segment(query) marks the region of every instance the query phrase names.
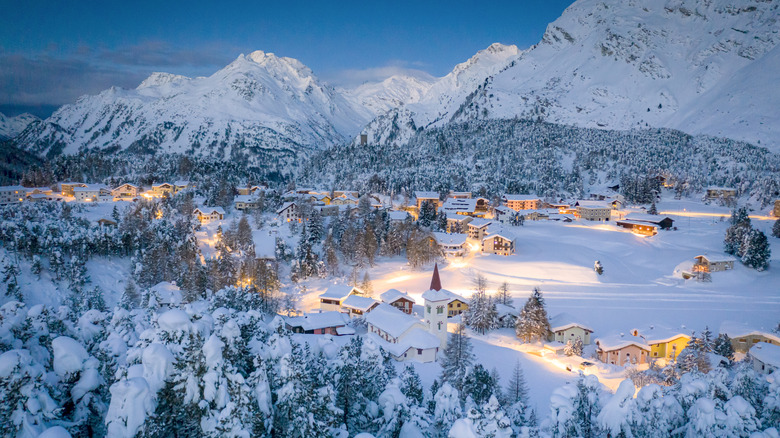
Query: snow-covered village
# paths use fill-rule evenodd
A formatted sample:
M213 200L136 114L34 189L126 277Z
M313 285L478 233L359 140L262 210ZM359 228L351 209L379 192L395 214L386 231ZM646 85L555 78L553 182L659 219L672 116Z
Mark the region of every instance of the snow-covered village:
M31 438L333 437L338 438L494 437L584 438L717 437L780 438L780 86L780 23L776 1L570 1L503 5L486 18L461 5L440 4L451 15L418 17L366 5L249 5L236 17L229 9L193 4L191 17L164 25L171 35L186 34L191 52L125 25L157 23L157 12L142 15L109 5L82 15L61 9L61 21L79 23L82 29L45 28L30 19L52 14L31 9L29 17L14 10L1 23L0 120L0 436ZM393 45L428 63L368 57L328 66L347 47L368 45L376 54ZM251 21L254 35L241 43L222 35L243 32ZM213 27L205 43L189 39L207 22ZM257 45L282 48L301 60L256 50ZM415 52L430 38L444 38L433 51ZM47 51L35 53L33 31ZM339 36L344 26L365 37ZM466 27L456 35L445 32L455 23ZM375 38L392 33L395 43Z

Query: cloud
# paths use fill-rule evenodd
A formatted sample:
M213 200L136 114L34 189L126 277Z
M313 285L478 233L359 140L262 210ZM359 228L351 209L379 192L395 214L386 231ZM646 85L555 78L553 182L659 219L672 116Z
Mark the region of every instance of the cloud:
M233 60L229 54L236 53L236 48L228 48L216 45L200 47L196 50L176 48L167 43L159 41L145 41L138 44L121 47L109 50L100 50L96 56L99 60L119 65L138 66L170 67L193 66L200 68L217 66L221 67Z
M352 88L365 83L380 82L394 75L405 75L419 78L425 80L433 80L436 78L425 71L418 68L411 68L407 65L414 65L417 67L423 67L422 63L413 64L397 62L393 64L385 66L363 69L349 69L337 71L330 75L327 75L324 79L333 85L346 88Z

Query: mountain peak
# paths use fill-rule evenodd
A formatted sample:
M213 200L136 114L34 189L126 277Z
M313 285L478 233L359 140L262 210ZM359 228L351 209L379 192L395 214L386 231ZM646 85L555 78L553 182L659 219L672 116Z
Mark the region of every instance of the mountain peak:
M162 72L154 72L140 84L138 85L137 90L164 85L166 84L173 83L181 82L190 80L191 79L185 76Z

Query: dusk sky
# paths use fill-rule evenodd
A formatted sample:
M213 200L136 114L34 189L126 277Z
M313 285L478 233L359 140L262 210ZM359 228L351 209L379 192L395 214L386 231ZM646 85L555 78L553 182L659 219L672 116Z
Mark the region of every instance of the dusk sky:
M393 73L409 69L423 71L435 76L443 76L456 65L496 41L525 48L539 41L548 23L560 16L571 0L392 2L341 1L315 3L295 1L264 2L144 1L127 2L81 1L72 2L52 1L23 2L1 0L0 6L0 112L10 116L27 111L45 118L58 106L75 101L80 95L97 93L111 86L133 88L152 72L161 71L190 76L210 75L243 53L260 50L298 59L331 84L347 86L385 78Z

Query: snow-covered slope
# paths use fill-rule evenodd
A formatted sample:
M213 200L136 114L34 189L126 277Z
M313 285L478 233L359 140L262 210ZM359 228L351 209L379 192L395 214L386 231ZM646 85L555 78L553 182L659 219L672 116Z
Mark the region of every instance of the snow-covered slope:
M408 137L402 132L409 127L422 127L483 118L506 118L521 117L582 126L621 129L652 127L671 127L695 134L712 134L761 144L773 150L780 148L780 113L776 110L780 97L777 44L780 39L780 10L776 1L750 0L579 0L569 7L559 19L549 25L541 42L507 61L508 66L500 71L479 70L481 77L475 77L460 89L440 80L418 104L406 106L406 112L394 113L395 123L377 119L366 129L377 142L390 137L399 142Z
M84 96L74 104L61 107L50 118L28 130L18 140L18 144L40 154L74 153L83 148L114 148L147 151L184 152L223 157L272 150L289 151L330 146L356 134L364 123L374 116L371 112L350 102L332 88L322 83L308 68L297 60L258 51L241 57L209 77L191 78L164 73L154 73L134 90L111 88L95 96Z
M18 135L31 123L40 120L39 118L33 115L26 113L13 117L7 117L0 112L0 140L10 139Z
M436 80L434 77L421 72L420 74L404 74L394 75L380 82L371 82L365 83L353 89L346 89L342 92L349 98L378 115L406 104L418 102Z

